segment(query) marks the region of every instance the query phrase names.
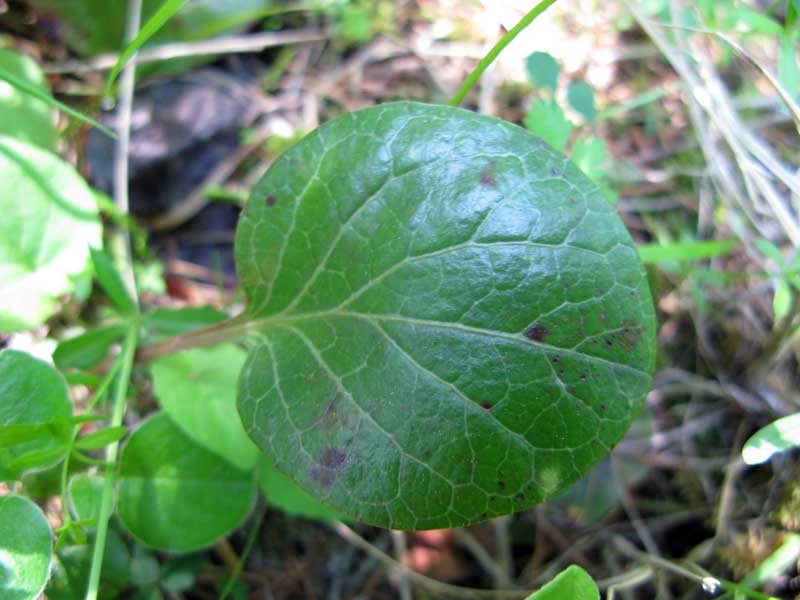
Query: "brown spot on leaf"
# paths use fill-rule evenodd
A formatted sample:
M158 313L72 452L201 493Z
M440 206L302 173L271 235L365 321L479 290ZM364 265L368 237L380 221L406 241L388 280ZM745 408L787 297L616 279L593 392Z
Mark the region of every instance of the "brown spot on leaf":
M505 482L501 480L497 483L499 489L501 490L505 490L506 486Z
M548 334L548 330L542 324L535 323L526 330L525 335L530 340L538 342L542 342Z
M490 410L493 406L491 403L485 402L481 404L481 407L486 410Z
M273 194L271 194L266 197L265 201L266 205L270 207L274 206L277 202L277 197Z
M496 161L492 160L480 173L479 182L481 186L493 188L497 185L495 178L496 170Z
M310 475L311 480L323 487L330 487L338 474L340 473L344 466L347 458L346 454L337 448L329 448L322 452L317 462L311 470Z

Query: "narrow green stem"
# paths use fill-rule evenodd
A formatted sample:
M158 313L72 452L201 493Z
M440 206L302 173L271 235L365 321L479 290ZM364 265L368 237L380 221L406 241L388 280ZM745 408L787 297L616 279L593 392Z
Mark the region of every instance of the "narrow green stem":
M475 85L481 76L508 44L550 6L554 4L558 0L542 0L529 12L510 30L502 37L480 61L461 86L450 101L449 104L453 106L459 106L468 93Z
M116 476L115 469L119 446L119 442L114 442L107 447L106 454L106 469L98 519L86 600L97 600L102 565L108 528L108 524L112 508L113 488ZM121 358L121 365L114 392L110 426L121 426L125 410L128 384L133 366L137 341L137 324L130 324L123 343Z
M64 525L68 525L72 522L68 508L69 504L68 481L69 466L72 453L72 449L81 427L80 425L76 425L73 429L70 439L69 444L70 449L67 453L62 464L61 479L62 516ZM119 369L121 362L117 359L96 390L86 409L87 414L91 412L98 402L104 397L107 390Z
M250 531L242 553L236 564L234 569L220 596L220 600L226 600L232 591L243 570L246 561L251 551L256 539L257 535L261 528L268 506L264 504L259 511L255 521Z

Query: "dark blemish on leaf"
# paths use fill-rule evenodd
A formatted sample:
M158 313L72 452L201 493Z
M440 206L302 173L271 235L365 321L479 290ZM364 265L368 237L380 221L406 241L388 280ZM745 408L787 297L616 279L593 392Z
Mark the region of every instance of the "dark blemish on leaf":
M481 407L486 410L489 410L494 406L490 403L486 402L481 404Z
M517 502L521 502L525 500L525 498L524 494L520 493L517 493L514 497L514 498Z
M559 375L564 375L565 373L565 369L562 368L558 370Z
M266 205L271 207L273 206L277 203L277 199L275 195L271 194L266 197L265 201Z
M606 339L605 344L608 348L611 348L613 345L613 343L611 339Z
M606 409L606 405L605 404L601 404L600 407L601 412L605 412Z
M621 330L614 334L614 336L626 350L634 350L639 343L643 334L643 327L628 322L623 324L623 328Z
M537 323L532 325L526 330L525 335L528 338L533 341L540 342L544 340L548 333L548 330L542 325Z
M487 519L488 517L488 513L486 512L484 512L480 515L482 519Z
M496 501L496 497L495 495L491 495L489 498L490 503L491 502L495 502Z
M551 360L552 363L554 364L558 364L560 360L560 355L556 354Z
M497 485L500 490L505 490L506 486L505 482L501 480L502 481L498 481Z
M586 381L587 377L588 376L584 373L580 375L580 380L582 381Z
M322 452L319 458L319 462L311 469L310 476L311 480L323 487L330 487L336 477L344 467L346 460L346 455L341 450L334 448L329 448Z
M552 168L551 170L551 174L555 176L558 175L559 172L558 171L556 168Z
M570 196L568 199L568 201L572 204L578 203L577 202L577 198L573 197L575 196Z
M481 186L494 188L497 184L495 179L496 167L497 161L493 160L481 171L479 181Z

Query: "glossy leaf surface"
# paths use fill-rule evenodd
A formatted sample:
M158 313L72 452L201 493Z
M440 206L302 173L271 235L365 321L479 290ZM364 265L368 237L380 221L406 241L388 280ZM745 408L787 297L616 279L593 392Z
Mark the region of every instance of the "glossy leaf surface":
M5 600L34 600L39 597L48 578L52 551L51 530L46 518L39 508L26 498L18 496L1 496L0 501L0 596Z
M158 413L144 422L129 438L122 452L118 490L117 512L122 522L130 532L147 544L161 550L188 551L206 546L234 530L248 514L255 500L255 479L252 474L241 471L193 441L166 414Z
M253 344L240 377L238 405L246 430L277 467L325 503L358 519L385 527L415 529L459 526L530 507L577 480L622 437L649 389L654 358L654 313L643 269L625 227L596 188L574 165L535 136L507 122L448 107L399 102L359 111L327 123L282 155L257 185L243 213L236 235L237 270L248 302L244 320Z
M775 454L800 446L800 412L776 420L759 430L746 441L742 450L742 456L745 463L751 465L760 464L766 462Z
M74 278L86 270L90 245L100 245L101 228L93 195L89 187L75 170L52 153L5 136L0 136L0 213L4 216L0 222L0 331L18 331L38 326L55 312L57 297L72 291Z
M29 354L14 350L2 350L0 354L0 480L17 478L25 468L46 467L55 464L66 451L72 429L71 421L72 407L65 382L54 368Z

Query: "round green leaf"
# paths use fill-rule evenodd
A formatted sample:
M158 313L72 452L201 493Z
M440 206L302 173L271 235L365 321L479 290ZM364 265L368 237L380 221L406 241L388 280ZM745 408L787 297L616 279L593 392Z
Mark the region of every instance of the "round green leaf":
M43 590L49 575L52 552L52 534L48 523L44 515L36 505L26 498L18 496L1 496L0 501L0 596L5 600L36 600Z
M555 58L548 53L537 51L528 56L526 60L526 67L529 79L532 83L538 87L551 90L553 93L557 88L558 77L560 70L559 65Z
M53 124L52 108L42 101L14 87L6 81L0 81L0 134L5 134L48 150L53 150L55 139L55 130ZM49 96L50 92L43 73L37 64L28 56L11 49L0 48L0 71L4 71L38 88Z
M96 520L100 514L100 506L104 482L101 476L84 473L78 473L71 478L68 485L69 496L72 507L72 511L77 520Z
M121 458L117 509L120 520L131 533L147 544L162 550L189 551L209 545L233 530L245 519L253 505L256 493L255 480L252 474L239 471L230 464L194 442L166 414L158 413L147 420L134 432L123 449Z
M245 359L245 352L234 345L221 345L216 347L191 350L161 358L153 363L152 370L155 393L163 409L194 441L225 459L241 470L249 470L255 466L259 453L257 449L246 435L235 406L236 402L235 391L237 378Z
M16 331L38 326L54 313L56 298L70 292L74 286L72 279L86 270L90 245L101 245L101 228L93 195L89 187L76 171L54 154L6 136L0 136L0 212L4 216L0 223L0 331Z
M66 384L59 373L48 364L26 353L13 350L2 350L0 354L0 480L17 478L25 468L42 468L51 466L62 458L69 443L72 427L69 420L72 415L72 408Z
M236 238L236 262L248 306L240 322L251 333L252 346L239 380L238 407L247 432L278 468L325 503L360 520L390 528L417 529L461 526L535 505L578 479L622 437L649 389L654 361L654 312L645 274L626 228L595 186L569 161L533 135L510 123L449 107L398 102L356 112L326 123L283 155L256 186L240 220Z

